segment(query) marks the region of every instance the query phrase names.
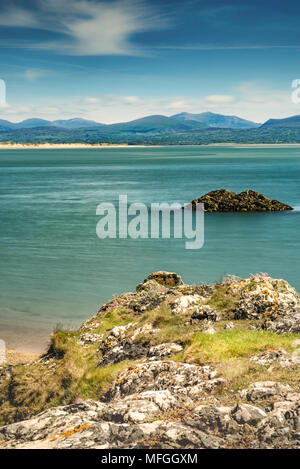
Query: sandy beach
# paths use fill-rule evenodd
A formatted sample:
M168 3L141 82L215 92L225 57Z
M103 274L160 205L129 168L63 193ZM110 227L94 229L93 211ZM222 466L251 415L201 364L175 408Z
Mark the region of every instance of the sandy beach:
M174 145L143 145L139 144L137 145L119 144L101 143L97 144L75 143L22 143L0 142L0 150L21 149L26 149L30 150L35 149L44 149L48 150L55 149L91 149L126 148L151 148L172 146ZM222 143L210 143L212 144L194 145L179 145L182 147L222 147L247 148L300 148L300 143L264 144L265 143L260 144Z
M128 144L110 144L106 143L96 144L74 143L38 143L40 144L32 143L24 143L0 142L0 149L41 149L74 149L97 148L117 148L128 147ZM138 146L143 147L143 144Z

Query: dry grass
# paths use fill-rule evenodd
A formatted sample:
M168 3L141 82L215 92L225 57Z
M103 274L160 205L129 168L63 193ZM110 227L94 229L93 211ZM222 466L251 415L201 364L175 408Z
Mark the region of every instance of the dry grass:
M270 368L258 365L248 360L253 356L261 352L278 348L282 348L289 352L293 351L292 343L297 338L297 334L288 334L278 335L269 331L232 329L234 330L222 330L212 335L201 333L196 333L193 338L191 344L185 347L184 351L176 356L176 360L197 364L205 365L209 364L218 371L220 376L225 378L226 384L221 388L219 393L223 403L233 404L239 400L238 391L247 387L252 383L256 381L264 381L268 380L289 383L294 390L300 390L300 370L298 365L288 368L283 368L276 364Z
M250 357L265 350L279 348L292 352L292 343L298 336L290 334L278 335L268 331L256 330L249 330L249 321L235 321L235 329L224 329L225 322L216 323L217 333L210 335L200 331L201 325L189 324L190 314L173 316L169 304L163 303L158 307L141 315L135 315L129 310L116 307L102 313L94 318L88 323L91 327L90 331L83 328L77 331L56 330L52 336L48 356L48 363L37 361L27 365L14 367L11 372L11 378L0 377L0 424L28 418L49 407L72 403L78 397L99 399L108 389L119 373L134 363L126 361L103 367L97 367L101 356L97 343L84 348L77 343L78 337L85 332L108 335L114 326L127 324L134 321L137 325L151 324L160 331L138 338L139 341L155 344L167 342L175 342L183 345L184 351L170 358L179 361L198 364L211 364L227 382L219 392L223 403L234 403L239 399L237 391L248 386L251 382L269 380L287 382L295 389L299 389L299 368L284 369L279 367L274 367L271 372L249 361ZM227 288L223 285L216 289L208 304L229 317L237 300L236 296L227 294ZM179 415L170 415L169 418L177 418Z
M227 319L233 319L234 317L233 312L238 301L240 296L229 291L228 285L224 285L220 284L215 290L210 299L206 303L214 309L222 313L222 318Z
M15 366L11 372L11 378L9 375L0 382L0 424L5 424L12 421L25 419L43 410L54 406L65 405L73 402L78 397L99 399L106 391L121 371L129 366L130 362L125 361L104 367L98 367L100 356L97 343L86 348L78 345L77 340L81 333L77 331L56 330L52 335L46 364L39 360L31 364ZM103 321L98 329L91 332L98 333L107 332L117 324L128 323L131 319L121 310L111 310L103 315Z

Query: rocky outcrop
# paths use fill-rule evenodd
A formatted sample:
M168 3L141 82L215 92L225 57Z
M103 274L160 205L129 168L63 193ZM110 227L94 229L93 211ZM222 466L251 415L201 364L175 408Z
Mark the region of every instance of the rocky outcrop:
M209 392L225 383L223 378L217 377L217 372L209 366L198 366L185 363L177 363L173 361L155 361L150 363L142 363L133 368L130 368L120 375L119 378L108 392L104 399L109 400L123 397L130 394L139 393L150 390L168 390L180 400L186 397L198 399L202 395Z
M99 363L99 366L120 362L126 360L134 359L134 360L146 357L153 360L167 357L179 352L183 349L180 344L172 343L163 343L155 346L151 346L150 341L146 341L146 337L156 334L159 330L153 328L149 323L141 327L136 327L135 324L129 324L126 326L117 326L113 328L109 336L101 342L99 349L102 353L102 357ZM143 338L143 342L139 341Z
M290 401L290 399L294 400L295 395L291 393L291 387L284 383L269 381L264 381L262 382L256 382L251 385L246 389L245 389L240 392L240 396L248 401L253 402L261 401L269 399L281 400L285 400ZM296 396L300 397L300 394L296 394Z
M283 314L277 316L272 318L266 319L263 325L264 329L277 333L293 333L300 334L300 308L298 307L296 308L292 308Z
M292 366L295 364L295 360L284 350L279 348L277 349L269 350L265 352L256 355L250 358L250 361L259 365L269 367L273 365L278 365L283 368L287 368Z
M220 315L212 308L208 305L204 305L199 307L193 312L191 318L199 321L206 320L214 322L220 320Z
M238 194L224 189L212 191L192 201L190 205L193 210L195 210L198 203L204 204L204 212L255 212L278 211L294 210L292 207L279 201L270 199L259 193L252 190L247 190Z
M178 274L173 272L158 271L151 274L144 280L143 284L139 285L138 284L137 291L143 285L144 285L148 282L154 281L158 284L167 287L175 287L183 285L183 283L182 279Z
M300 306L299 297L296 291L285 281L281 279L274 279L269 277L265 274L260 274L249 278L231 282L229 287L231 291L239 296L234 312L234 319L243 319L262 320L261 327L278 333L289 332L300 333Z
M195 294L193 295L183 295L178 297L173 301L170 304L172 312L174 315L178 315L193 314L195 310L199 308L200 303L205 300L204 298L199 295Z
M128 395L123 398L104 403L91 400L66 406L53 408L29 420L5 426L0 429L0 449L67 449L156 448L190 448L194 449L201 448L219 449L224 448L287 448L300 449L300 402L278 401L268 413L261 407L243 403L232 406L224 406L216 404L201 404L197 406L187 406L168 390L156 391L152 390Z
M19 367L7 367L0 371L0 417L4 416L4 426L0 427L0 448L216 448L300 448L300 403L299 370L298 341L290 333L300 333L300 301L297 293L286 281L272 278L265 274L253 275L245 279L229 277L220 283L212 285L185 285L176 273L155 272L138 285L135 292L125 293L102 306L96 314L76 331L61 331L53 334L48 352L34 363ZM269 343L277 344L281 340L284 347L272 348ZM249 379L247 373L252 373L253 379ZM45 395L44 405L39 404Z

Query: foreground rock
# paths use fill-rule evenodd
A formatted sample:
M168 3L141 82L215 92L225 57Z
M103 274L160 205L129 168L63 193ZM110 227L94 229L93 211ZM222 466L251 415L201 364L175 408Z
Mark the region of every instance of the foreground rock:
M3 367L0 371L0 417L4 425L0 429L0 448L247 448L300 448L300 369L298 348L300 341L292 333L300 333L300 302L298 294L286 281L259 274L243 279L228 277L221 283L210 285L185 285L177 273L159 271L148 276L133 292L125 293L101 306L96 314L76 331L58 331L53 334L48 352L33 363L22 366Z
M252 190L247 190L238 194L224 189L220 189L208 193L197 199L194 199L191 203L191 207L194 211L198 203L204 203L204 212L254 212L277 211L293 210L292 207L279 201L270 199L259 193Z
M152 363L145 363L137 365L136 367L128 370L121 374L118 380L109 391L105 397L105 400L109 400L122 397L130 394L139 393L150 390L158 391L163 390L169 390L180 402L186 397L193 399L198 399L202 396L220 386L225 382L223 378L217 377L217 373L209 366L199 366L183 363L178 363L171 361L155 361Z
M153 335L159 331L153 328L150 324L146 324L142 327L138 327L134 324L129 324L126 326L117 326L113 328L110 335L105 340L101 342L100 349L102 356L98 366L116 363L129 359L133 359L148 358L152 360L164 358L179 352L183 349L180 344L172 343L163 343L152 347L149 342L140 343L138 338L143 338L146 334Z
M122 398L114 396L107 403L90 400L66 406L53 408L29 420L5 426L0 429L1 449L32 449L56 449L60 448L79 449L136 448L208 448L212 449L229 448L287 448L300 449L300 402L291 400L276 402L269 412L256 405L242 403L232 406L224 406L217 404L203 404L197 405L177 399L176 393L166 389L147 391L126 395ZM288 387L283 385L276 388L278 400L288 392ZM270 388L270 383L256 383L251 388L265 390ZM262 399L267 396L261 391L258 397Z
M300 333L300 302L298 293L284 279L274 279L264 274L259 274L246 279L231 282L229 287L232 292L238 295L239 298L234 309L234 319L242 319L261 320L259 327L278 333Z
M279 348L280 349L275 349L264 352L256 355L250 358L250 361L259 365L269 367L276 365L278 365L283 368L287 368L293 366L297 361L285 351Z

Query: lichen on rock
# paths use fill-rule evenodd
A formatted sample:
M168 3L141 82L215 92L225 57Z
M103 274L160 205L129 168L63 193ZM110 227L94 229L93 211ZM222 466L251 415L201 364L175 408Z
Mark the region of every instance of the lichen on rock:
M195 199L186 207L191 207L192 210L196 210L197 204L204 204L204 212L255 212L278 211L294 210L292 207L279 201L267 198L264 195L252 190L246 190L238 194L225 189L211 191L197 199Z
M57 330L52 335L48 352L31 364L4 366L0 371L0 448L167 448L300 448L299 414L300 388L299 362L293 359L294 345L300 332L299 299L297 292L284 280L271 278L266 274L252 275L248 278L227 277L220 283L209 285L185 285L178 274L160 271L150 275L132 292L125 293L101 306L98 312L76 331Z

